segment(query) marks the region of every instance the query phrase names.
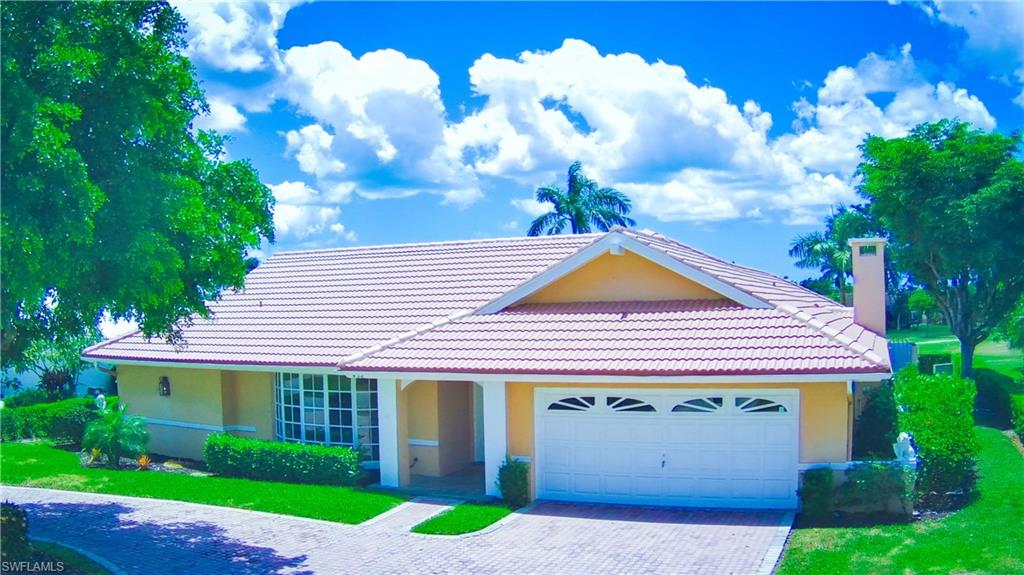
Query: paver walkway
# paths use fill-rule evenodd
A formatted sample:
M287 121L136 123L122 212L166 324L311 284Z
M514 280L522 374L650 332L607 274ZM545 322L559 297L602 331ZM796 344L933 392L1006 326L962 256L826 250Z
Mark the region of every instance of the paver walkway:
M566 504L543 502L526 512L513 514L496 528L463 537L423 536L408 532L411 523L445 508L445 501L414 502L360 525L347 525L233 509L169 501L30 488L2 486L2 498L22 504L29 515L31 534L91 551L128 574L409 573L577 573L591 575L611 573L766 574L774 567L793 516L782 512L709 511Z

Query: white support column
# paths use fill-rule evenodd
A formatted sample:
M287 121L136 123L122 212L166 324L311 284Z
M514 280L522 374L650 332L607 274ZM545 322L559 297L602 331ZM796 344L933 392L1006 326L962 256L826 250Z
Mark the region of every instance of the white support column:
M398 432L398 382L394 379L379 379L377 384L380 472L380 484L384 487L399 487L400 483L399 466Z
M490 496L501 496L497 485L498 471L507 454L506 382L502 381L485 381L479 383L483 391L484 451L485 477L485 493Z

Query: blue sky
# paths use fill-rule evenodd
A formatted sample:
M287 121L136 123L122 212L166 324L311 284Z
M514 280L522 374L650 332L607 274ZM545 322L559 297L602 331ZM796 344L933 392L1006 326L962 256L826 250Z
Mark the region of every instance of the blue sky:
M199 123L231 135L230 156L250 159L277 197L277 244L261 250L264 257L273 250L522 235L539 208L530 199L537 186L561 181L570 161L581 159L590 175L631 195L639 227L654 229L722 257L799 279L811 273L794 268L785 252L793 236L812 229L834 204L855 201L857 145L867 132L897 137L920 121L956 115L986 129L1008 132L1024 126L1024 5L1018 2L897 4L873 3L577 3L450 3L250 3L178 5L190 25L188 52L207 91L212 113Z

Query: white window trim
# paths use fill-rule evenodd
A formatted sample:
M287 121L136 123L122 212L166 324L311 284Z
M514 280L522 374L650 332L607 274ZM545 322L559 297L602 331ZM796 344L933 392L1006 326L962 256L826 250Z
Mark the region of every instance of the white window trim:
M358 388L357 377L340 374L336 371L325 373L304 373L288 370L274 373L275 404L274 408L275 424L274 428L276 440L282 441L350 447L358 450L361 446L359 435L360 429L373 429L375 426L363 427L359 425L358 414L360 410L358 397L361 393L369 395L369 391L360 392ZM303 379L306 374L322 378L320 393L323 397L323 420L324 442L310 440L306 437L305 404L305 391ZM281 385L281 378L285 373L299 376L298 382L299 404L299 439L287 438L283 433L284 425L295 424L278 417L284 413L278 408L283 405L283 389ZM339 410L351 412L351 426L332 426L330 422L330 404L328 375L339 376L350 380L350 387L348 392L339 391L335 393L349 393L351 397L351 407ZM352 444L331 442L330 431L331 427L350 428L352 433ZM378 412L377 436L378 442L367 445L376 445L380 450L380 429L379 404L366 409ZM359 375L358 379L366 379L372 381L379 400L378 379ZM378 459L371 459L364 462L371 465L377 463ZM279 430L278 423L282 424Z

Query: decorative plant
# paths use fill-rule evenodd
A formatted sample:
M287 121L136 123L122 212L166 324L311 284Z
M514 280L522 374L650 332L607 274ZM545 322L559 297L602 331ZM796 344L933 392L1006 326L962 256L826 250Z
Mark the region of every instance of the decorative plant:
M529 464L513 459L507 455L505 461L499 469L497 483L503 499L508 506L514 510L527 505L530 499L529 480Z
M143 454L137 458L137 462L139 465L139 470L148 470L152 462L151 457L147 454Z
M85 432L82 442L84 449L98 449L105 457L108 466L117 467L121 457L136 458L147 451L149 436L144 418L124 414L125 405L121 404L114 408L104 410L99 419L89 424Z

